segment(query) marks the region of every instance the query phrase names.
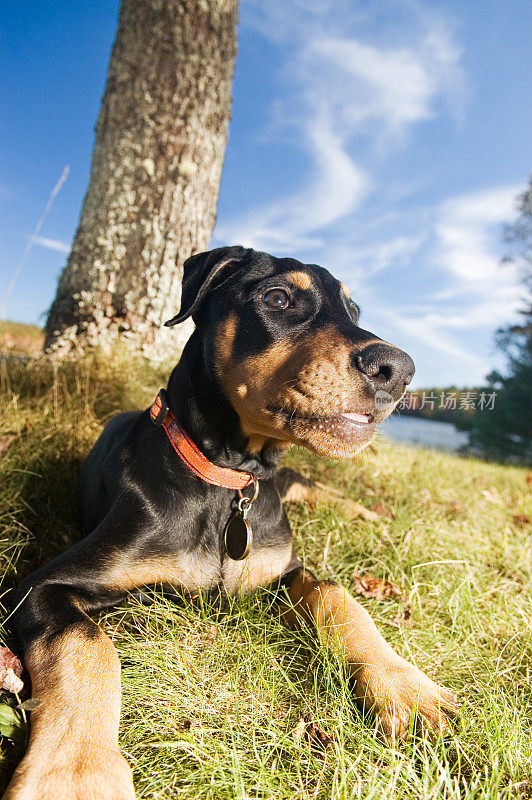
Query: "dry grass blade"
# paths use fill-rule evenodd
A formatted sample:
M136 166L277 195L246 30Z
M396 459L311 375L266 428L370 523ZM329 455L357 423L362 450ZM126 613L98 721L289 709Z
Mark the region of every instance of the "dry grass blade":
M7 434L9 435L0 436L0 457L2 457L7 451L16 438L16 434Z

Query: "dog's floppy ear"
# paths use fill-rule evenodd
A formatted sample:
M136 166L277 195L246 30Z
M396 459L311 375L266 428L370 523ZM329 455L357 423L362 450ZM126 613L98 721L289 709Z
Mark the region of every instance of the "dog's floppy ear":
M218 285L225 269L232 265L242 262L246 250L240 246L232 246L230 247L222 247L192 256L184 262L180 313L163 324L168 327L175 325L194 315L199 308L208 292Z

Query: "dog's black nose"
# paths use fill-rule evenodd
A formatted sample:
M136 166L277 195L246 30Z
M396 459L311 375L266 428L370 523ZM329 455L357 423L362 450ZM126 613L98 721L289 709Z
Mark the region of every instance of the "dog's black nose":
M394 399L398 399L403 392L406 385L410 383L415 371L415 364L408 354L396 347L383 343L375 343L352 355L354 364L366 378L369 385L373 392L380 390L388 392Z

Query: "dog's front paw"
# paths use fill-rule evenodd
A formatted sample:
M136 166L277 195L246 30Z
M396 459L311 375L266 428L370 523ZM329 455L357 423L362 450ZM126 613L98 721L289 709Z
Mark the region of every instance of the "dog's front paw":
M417 726L439 733L448 729L450 720L458 715L458 708L455 696L447 689L438 685L414 665L397 656L378 664L366 665L354 669L357 701L368 711L375 712L377 719L377 729L389 740L405 738L411 726L414 712Z
M32 754L30 750L17 769L2 800L135 800L135 794L130 767L118 750L84 746L74 751L66 747L71 758L65 758L65 753L55 753L43 758L43 754Z

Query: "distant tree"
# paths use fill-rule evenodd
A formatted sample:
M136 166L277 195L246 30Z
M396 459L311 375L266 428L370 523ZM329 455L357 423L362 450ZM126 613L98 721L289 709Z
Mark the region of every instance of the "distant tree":
M231 86L236 49L237 0L122 0L115 43L111 54L106 87L97 123L90 179L73 245L47 319L45 349L63 354L95 344L107 344L120 336L150 357L175 352L178 336L160 326L179 309L182 262L194 252L206 250L215 222L220 177L227 140L231 105Z
M513 264L519 271L523 287L522 307L519 313L520 321L498 331L496 337L498 347L505 353L507 360L507 370L505 375L495 371L487 375L488 391L497 391L496 403L493 411L476 411L470 442L491 456L502 457L511 456L526 460L532 460L532 177L527 188L517 199L517 219L505 227L505 240L508 247L508 253L502 264Z

